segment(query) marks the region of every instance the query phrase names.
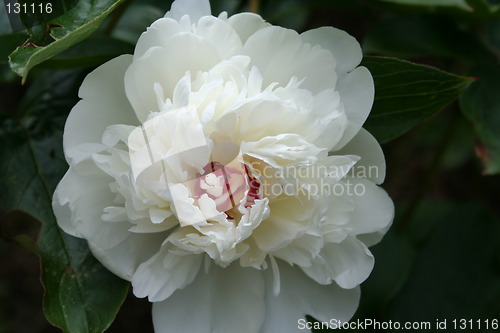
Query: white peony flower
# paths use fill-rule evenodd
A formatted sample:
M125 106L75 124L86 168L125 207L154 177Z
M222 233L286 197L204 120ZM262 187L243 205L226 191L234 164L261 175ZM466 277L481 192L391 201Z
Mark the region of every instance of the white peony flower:
M70 113L64 130L64 151L70 167L54 193L53 208L61 228L69 234L86 239L94 255L115 274L132 282L134 294L153 301L153 319L156 332L299 332L298 321L309 314L322 321L333 319L347 321L353 316L359 301L359 286L370 274L375 260L367 247L379 242L393 219L393 202L379 186L385 175L385 163L381 147L370 134L361 128L372 106L374 91L372 77L366 68L357 66L363 57L356 39L330 26L301 33L270 25L258 15L249 13L211 17L208 0L176 0L165 17L158 20L140 37L133 55L123 55L104 64L87 76L80 89L81 100Z

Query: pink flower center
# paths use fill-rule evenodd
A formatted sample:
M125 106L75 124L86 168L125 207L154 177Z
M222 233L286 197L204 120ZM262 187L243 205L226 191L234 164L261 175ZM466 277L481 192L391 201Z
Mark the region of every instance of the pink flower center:
M249 169L245 164L238 162L225 165L215 161L209 163L203 168L204 172L203 175L198 175L194 190L195 199L200 199L200 197L206 194L216 203L216 207L219 212L225 212L229 220L234 220L237 213L239 216L238 209L233 209L244 202L244 206L248 208L254 204L259 197L260 182L252 175Z

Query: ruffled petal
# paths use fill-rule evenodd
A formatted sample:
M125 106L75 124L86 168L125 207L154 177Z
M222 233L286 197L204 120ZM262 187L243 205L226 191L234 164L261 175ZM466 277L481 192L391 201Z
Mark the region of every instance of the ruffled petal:
M196 33L212 43L217 50L221 59L228 59L236 55L241 53L242 43L240 38L233 28L225 21L211 16L207 16L200 19L196 28Z
M321 321L328 321L335 319L345 322L351 319L357 308L359 302L360 292L358 287L350 290L343 289L334 283L327 285L320 285L308 277L297 267L293 267L284 263L278 262L281 279L280 286L280 292L278 296L273 295L273 278L272 273L269 269L265 271L266 283L266 318L260 333L291 332L305 332L298 326L300 319L305 321L305 315L310 315Z
M161 232L153 234L138 234L130 232L122 242L111 248L103 249L101 245L93 243L89 241L89 247L96 258L109 270L123 279L130 281L138 266L145 261L152 257L159 250L162 243L169 233Z
M151 112L156 112L160 111L165 100L172 99L174 90L180 79L184 77L186 72L196 73L198 71L207 71L221 61L217 50L214 45L202 37L191 33L183 33L175 36L169 41L168 48L156 47L150 48L143 56L132 63L125 74L125 87L127 96L140 121L144 122Z
M386 173L386 164L383 151L376 139L367 131L362 127L355 137L341 149L334 152L337 155L343 155L348 154L360 156L361 158L356 164L352 172L353 175L358 178L368 178L376 184L380 184L384 181Z
M103 64L88 75L83 82L79 91L79 97L83 99L73 108L67 119L64 130L63 143L65 155L69 165L74 164L88 157L93 153L102 149L101 141L103 133L108 126L115 124L126 124L133 125L139 123L125 95L124 82L124 73L133 60L131 55L122 55Z
M128 231L132 224L125 222L107 222L102 220L102 215L106 207L113 206L116 194L111 192L109 185L112 179L95 166L91 160L86 160L76 165L71 167L59 184L54 193L52 206L59 226L68 234L87 239L91 250L98 260L115 274L128 281L139 264L151 257L157 251L166 237L166 233L159 233L155 235L138 235Z
M316 206L314 200L306 200L305 195L293 196L287 196L283 195L279 200L270 203L270 216L255 229L252 236L256 243L263 252L273 252L289 244L295 239L304 234L313 221L312 217L315 211Z
M339 80L337 88L341 97L341 101L344 105L345 113L348 119L348 124L341 139L332 150L336 150L340 149L348 143L359 131L369 115L374 99L374 92L375 94L373 79L368 69L364 67L358 67Z
M291 78L295 76L299 81L304 80L301 84L301 88L309 89L312 93L318 93L326 89L334 88L337 76L335 72L336 63L334 57L329 51L303 43L302 39L295 31L274 26L270 26L259 30L249 37L243 47L244 54L250 56L253 65L257 66L264 77L264 87L276 82L283 87L287 85Z
M137 42L134 52L134 58L135 60L143 56L150 48L155 47L167 47L169 42L173 37L182 32L191 32L190 26L189 29L187 29L177 21L173 19L169 18L162 18L157 20L144 32L141 35Z
M298 165L300 163L312 163L316 161L319 154L323 150L306 141L302 136L294 134L281 134L276 136L267 136L255 142L243 142L241 146L242 153L262 160L272 166Z
M174 253L175 249L167 243L161 250L147 261L140 265L132 278L133 293L137 297L148 297L148 301L155 302L162 301L170 297L176 290L184 288L192 282L197 276L203 260L203 256L199 254L192 254Z
M166 13L165 17L173 19L179 21L184 15L188 15L192 22L196 22L202 17L211 15L211 9L209 0L177 0L172 3L171 10Z
M55 215L59 224L64 231L72 235L86 239L93 243L98 244L104 249L112 248L125 240L127 236L131 224L127 222L111 222L107 223L102 220L101 216L104 212L104 208L114 205L115 194L111 192L109 184L114 180L97 168L93 161L87 159L74 166L71 166L55 190L52 204Z
M357 188L356 192L361 195L354 194L349 196L354 206L349 224L349 227L353 235L367 234L387 229L391 224L394 217L394 205L387 193L383 189L367 179L363 179L349 178L353 188Z
M318 283L323 284L330 284L333 280L341 287L347 289L355 288L367 278L373 269L374 259L372 255L364 243L349 235L345 240L340 243L330 243L325 245L316 259L310 267L302 267L304 272Z
M337 62L336 72L341 76L343 76L348 72L358 66L362 59L362 51L360 45L356 39L344 31L331 27L320 27L320 28L309 30L300 35L303 41L315 45L319 45L323 48L331 52Z
M245 43L249 37L259 30L266 27L270 26L261 16L253 13L240 13L229 17L227 21L233 28L238 34L242 42Z
M153 304L153 322L156 333L194 332L199 333L233 333L243 330L247 332L258 332L264 320L265 311L264 300L264 281L261 272L252 268L241 268L237 263L225 268L221 268L215 265L211 266L208 273L200 272L196 280L184 289L178 290L170 297L164 301Z

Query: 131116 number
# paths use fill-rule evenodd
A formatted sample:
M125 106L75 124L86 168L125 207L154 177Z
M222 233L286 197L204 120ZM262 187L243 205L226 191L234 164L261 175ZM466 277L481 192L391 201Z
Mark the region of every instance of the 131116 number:
M12 13L17 14L48 14L52 13L52 3L48 2L49 3L41 3L37 4L33 3L29 4L25 3L21 4L16 2L17 3L7 3L6 5L7 13L10 14Z

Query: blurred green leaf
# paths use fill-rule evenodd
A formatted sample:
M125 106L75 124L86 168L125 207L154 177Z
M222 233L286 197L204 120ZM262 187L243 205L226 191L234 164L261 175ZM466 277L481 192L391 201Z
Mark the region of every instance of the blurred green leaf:
M496 20L487 25L487 38L490 44L492 45L496 52L498 58L500 59L500 20Z
M467 0L468 4L472 7L473 7L473 10L479 14L486 16L491 16L491 14L495 14L499 13L500 6L499 6L497 1L485 0Z
M264 18L273 24L297 30L302 30L308 19L310 12L310 5L307 4L307 1L301 0L290 0L286 2L277 0L269 0L265 1L261 1L261 13Z
M85 39L101 25L102 21L118 6L125 0L80 0L77 5L65 14L51 21L52 26L49 27L50 37L54 40L45 46L37 47L32 45L25 47L18 47L10 56L10 68L25 80L31 68L56 55L62 52L71 46Z
M372 309L388 304L397 294L404 284L408 276L415 254L415 250L412 244L404 235L394 228L391 229L384 238L382 242L370 249L377 262L371 275L362 285L362 306L360 310L357 314L357 317L372 318L374 314Z
M380 1L391 2L404 5L425 6L437 6L456 7L461 8L467 10L471 10L471 7L468 5L466 0L382 0Z
M405 58L431 56L444 56L450 58L460 58L480 62L492 62L496 61L495 56L488 50L484 44L473 35L458 28L454 22L443 17L436 17L424 16L422 17L401 17L391 18L383 21L370 30L363 41L363 49L365 53L374 53L389 56L401 57Z
M371 133L376 137L379 142L386 142L404 133L425 120L431 117L456 100L471 79L454 75L429 66L421 65L393 58L375 57L364 57L362 65L367 67L372 74L375 84L375 101L371 112L364 126Z
M482 143L476 148L477 153L482 160L485 166L485 172L488 174L496 174L500 173L500 100L499 96L500 88L500 66L482 67L473 72L480 78L468 88L461 97L460 102L463 114L472 122L476 133Z
M421 244L408 278L404 286L385 313L386 319L403 322L430 321L433 325L436 319L442 320L448 319L447 331L456 332L453 328L451 320L464 318L468 320L499 318L500 312L500 263L498 254L500 253L500 219L482 205L441 203L432 202L422 206L414 221L415 225L432 221L436 228ZM483 326L481 330L476 327L470 331L486 331ZM442 213L437 213L435 208L440 208Z
M238 12L238 8L244 3L246 4L249 0L242 1L244 0L212 0L210 2L212 13L212 15L216 16L220 14L220 13L224 11L228 12L229 15L232 15Z
M85 73L65 72L51 72L50 75L41 75L32 82L21 106L22 111L16 118L4 117L0 125L0 162L2 190L0 194L0 201L6 213L15 209L23 211L38 219L42 224L38 242L38 246L42 267L42 281L45 287L44 310L47 317L52 323L67 332L103 332L110 324L114 318L127 293L128 284L105 269L91 254L86 241L65 234L57 225L51 206L53 190L67 168L61 148L63 124L69 110L78 99L76 93Z
M27 38L26 34L21 32L17 32L19 33L5 34L0 35L0 64L8 64L8 57L11 52L24 42Z
M133 2L128 6L118 22L112 33L112 36L118 39L131 43L135 45L139 37L146 29L149 26L157 19L164 16L165 12L155 6L143 3Z

